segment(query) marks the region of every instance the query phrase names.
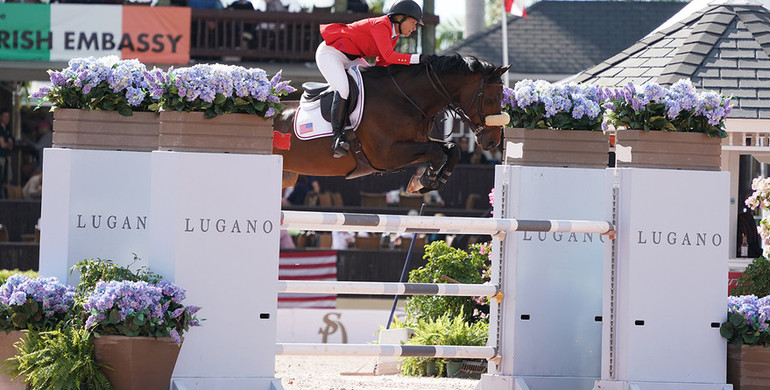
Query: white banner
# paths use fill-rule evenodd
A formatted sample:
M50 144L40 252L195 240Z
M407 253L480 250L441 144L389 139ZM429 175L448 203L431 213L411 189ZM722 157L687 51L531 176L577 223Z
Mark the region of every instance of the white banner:
M54 38L50 55L50 61L67 61L72 58L82 57L114 55L120 57L121 53L118 48L122 37L122 7L115 6L72 4L51 4L51 26Z

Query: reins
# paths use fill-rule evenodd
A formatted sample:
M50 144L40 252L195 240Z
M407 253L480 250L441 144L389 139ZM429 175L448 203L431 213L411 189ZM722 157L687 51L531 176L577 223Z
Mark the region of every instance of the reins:
M475 135L484 130L484 119L485 115L482 109L482 99L484 91L485 82L483 77L481 78L478 89L471 102L471 106L478 97L478 104L479 106L477 110L482 124L475 124L462 107L453 100L433 68L433 66L429 61L426 65L426 74L431 85L435 91L447 101L447 109L451 110L465 123L471 128ZM388 73L391 79L397 88L408 102L420 112L423 118L428 118L428 116L420 106L411 98L405 93L398 83L393 75L392 71L388 67Z

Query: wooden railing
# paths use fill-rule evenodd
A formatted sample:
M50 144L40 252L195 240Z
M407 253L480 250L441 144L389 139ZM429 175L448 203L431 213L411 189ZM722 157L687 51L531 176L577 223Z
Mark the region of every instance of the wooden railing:
M238 57L244 60L263 61L267 60L288 61L313 61L316 48L321 41L319 25L329 23L347 23L378 15L362 13L326 13L316 12L312 13L266 12L234 10L217 10L193 9L191 24L191 59L219 59L227 57ZM424 23L435 26L438 22L438 17L434 15L425 15ZM419 43L414 33L408 40L409 47L416 49Z

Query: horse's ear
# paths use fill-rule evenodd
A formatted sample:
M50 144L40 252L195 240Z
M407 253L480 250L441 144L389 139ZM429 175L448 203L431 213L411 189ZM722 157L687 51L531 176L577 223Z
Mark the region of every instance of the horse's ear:
M508 71L511 66L510 64L505 66L499 67L493 72L493 76L497 77L501 77L502 75Z

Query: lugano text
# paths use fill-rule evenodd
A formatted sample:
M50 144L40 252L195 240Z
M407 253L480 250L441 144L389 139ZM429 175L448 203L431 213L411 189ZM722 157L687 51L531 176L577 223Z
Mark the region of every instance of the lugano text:
M272 232L274 226L272 221L266 220L260 223L257 219L248 219L242 220L234 219L230 220L221 218L217 219L207 218L185 218L185 233L199 232L206 233L210 232L223 233L231 233L235 234L244 233L250 234L253 233L268 233Z

